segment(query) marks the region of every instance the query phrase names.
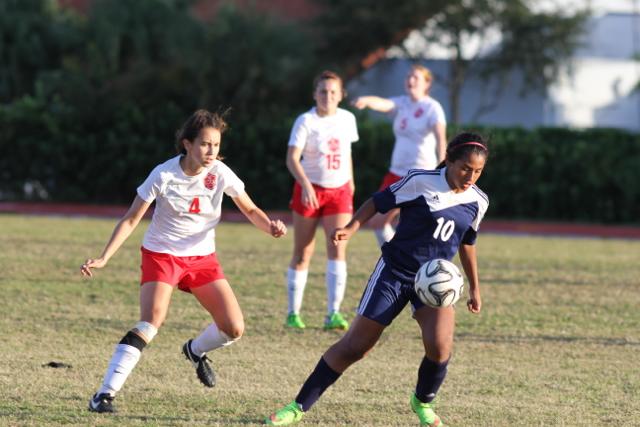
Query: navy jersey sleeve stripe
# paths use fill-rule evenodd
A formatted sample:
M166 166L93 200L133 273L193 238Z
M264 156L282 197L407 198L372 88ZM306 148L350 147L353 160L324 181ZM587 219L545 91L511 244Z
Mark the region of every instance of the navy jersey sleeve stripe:
M439 175L440 173L439 171L435 171L418 169L414 169L409 171L407 175L399 181L389 186L389 189L394 193L401 189L409 180L417 176L424 175Z
M489 203L489 199L487 195L475 185L473 185L472 188L485 200L487 204Z

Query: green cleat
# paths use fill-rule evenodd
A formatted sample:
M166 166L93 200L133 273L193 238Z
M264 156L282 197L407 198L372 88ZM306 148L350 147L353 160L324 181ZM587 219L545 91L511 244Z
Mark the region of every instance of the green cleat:
M303 417L304 413L301 409L299 404L294 401L274 413L269 417L265 419L265 425L281 426L285 426L293 424L299 422Z
M307 327L306 326L299 314L291 313L287 316L287 317L285 325L288 327L296 329L304 329Z
M347 330L349 326L348 321L344 318L340 312L333 312L331 315L326 317L324 325L324 330Z
M416 413L420 421L420 426L441 427L445 427L440 418L434 411L432 403L424 403L419 400L413 393L410 402L411 409Z

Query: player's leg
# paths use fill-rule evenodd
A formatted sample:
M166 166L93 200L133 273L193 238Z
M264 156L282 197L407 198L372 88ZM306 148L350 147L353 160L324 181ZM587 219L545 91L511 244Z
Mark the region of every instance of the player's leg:
M403 284L395 278L385 266L384 260L380 259L376 265L361 299L357 315L347 333L336 343L327 350L303 385L295 400L288 405L272 414L265 422L271 425L288 425L299 421L303 415L319 398L342 374L348 367L365 356L373 347L384 330L403 309L408 301L407 293L403 291Z
M348 223L351 218L351 213L340 213L322 217L322 223L325 234L327 261L325 279L327 290L327 314L324 325L324 329L335 329L346 330L349 325L340 312L340 307L344 297L347 280L347 274L346 253L347 241L340 241L336 246L331 239L332 234L335 229L343 227Z
M140 287L140 320L122 339L116 347L110 361L101 386L89 403L89 410L96 412L114 412L112 401L116 394L122 387L127 378L140 359L142 350L155 336L159 328L165 320L171 296L174 288L170 284L159 282L147 282Z
M294 236L294 245L292 257L287 272L287 284L288 306L286 325L295 328L304 328L305 326L300 316L300 312L308 275L309 264L315 248L315 236L317 225L319 221L319 217L306 217L294 211L293 214Z
M399 209L395 209L383 214L376 214L368 222L369 226L373 229L379 246L381 246L392 239L395 233L395 228L399 214ZM383 178L383 179L378 191L382 191L392 184L399 181L402 177L389 172L387 172Z
M354 363L361 359L372 349L384 330L386 326L359 315L354 320L351 327L341 339L327 350L321 358L313 371L306 380L294 401L274 413L265 420L265 424L278 426L289 425L301 420L304 412L308 411L326 390L335 383L345 370Z
M393 209L385 214L376 213L369 221L369 225L373 228L378 244L381 247L385 243L391 240L395 234L395 225L397 222L397 218L399 214L399 209Z
M206 353L219 348L227 346L240 339L244 331L244 322L243 315L235 295L226 279L220 279L204 285L189 288L200 303L212 316L213 322L200 333L195 339L187 341L183 346L183 353L192 363L196 369L197 376L206 387L213 387L215 383L215 375L209 363Z
M414 316L421 328L425 354L418 371L418 378L415 392L411 398L411 408L419 417L422 425L436 426L441 425L440 419L434 412L432 403L446 375L448 362L452 353L455 322L455 311L453 307L435 308L424 306L415 311Z

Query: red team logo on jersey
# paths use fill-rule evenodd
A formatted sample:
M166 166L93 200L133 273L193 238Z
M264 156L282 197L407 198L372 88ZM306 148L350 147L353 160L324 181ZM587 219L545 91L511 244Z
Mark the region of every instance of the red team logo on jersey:
M211 190L215 187L216 183L216 176L210 173L208 173L204 180L204 185L207 189Z
M422 116L424 112L424 110L420 107L415 111L414 116L416 118L418 118Z
M331 138L328 142L328 147L331 152L335 152L339 151L340 145L340 141L336 138Z

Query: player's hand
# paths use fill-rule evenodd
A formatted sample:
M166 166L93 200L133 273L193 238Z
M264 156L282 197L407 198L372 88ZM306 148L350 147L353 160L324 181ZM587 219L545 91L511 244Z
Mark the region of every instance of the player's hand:
M336 247L338 245L340 241L347 240L350 238L353 233L353 231L349 229L345 228L338 228L333 231L333 232L331 237L334 244Z
M93 273L92 274L91 268L102 268L108 263L103 258L99 258L97 259L87 259L84 264L81 265L80 271L83 276L92 277Z
M270 222L270 233L273 237L277 238L282 236L286 234L287 232L287 228L285 224L280 220L273 220L271 221Z
M475 314L479 314L481 310L482 304L480 295L479 291L470 291L470 296L468 300L467 301L467 307L469 311Z
M309 188L303 187L302 192L301 198L302 204L313 209L319 209L319 203L317 199L315 191L311 185Z
M359 98L354 99L351 103L352 106L360 110L364 109L367 106L365 101L364 101L362 97L357 97Z
M356 194L355 193L355 183L353 179L349 181L349 187L352 195Z

